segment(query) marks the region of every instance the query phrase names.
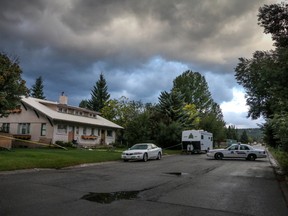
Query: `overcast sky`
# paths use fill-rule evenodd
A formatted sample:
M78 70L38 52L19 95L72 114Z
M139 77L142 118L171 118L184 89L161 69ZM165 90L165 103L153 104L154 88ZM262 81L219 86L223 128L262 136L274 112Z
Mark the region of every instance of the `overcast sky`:
M0 51L11 55L18 56L23 73L22 78L26 81L29 88L35 83L36 78L42 75L44 87L44 93L47 99L57 101L62 91L68 96L69 104L78 106L80 101L84 99L90 99L91 90L99 78L101 71L104 75L111 98L118 99L123 95L132 100L146 102L157 103L160 92L171 90L174 79L188 69L197 72L205 76L207 82L214 101L220 104L226 123L234 125L238 128L256 127L261 120L254 121L246 118L248 109L245 105L244 91L237 83L234 76L239 57L251 57L256 50L268 50L273 48L270 36L263 33L263 28L257 25L257 16L259 7L265 4L278 3L271 0L60 0L1 0L0 7Z

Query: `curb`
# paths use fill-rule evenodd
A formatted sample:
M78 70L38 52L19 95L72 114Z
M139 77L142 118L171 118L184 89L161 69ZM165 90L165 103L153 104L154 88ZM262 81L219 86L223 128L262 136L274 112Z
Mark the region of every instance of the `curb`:
M275 174L276 178L279 183L280 188L286 202L286 206L288 207L288 176L286 176L284 172L281 168L278 162L277 161L269 151L266 147L266 150L270 164L271 164Z

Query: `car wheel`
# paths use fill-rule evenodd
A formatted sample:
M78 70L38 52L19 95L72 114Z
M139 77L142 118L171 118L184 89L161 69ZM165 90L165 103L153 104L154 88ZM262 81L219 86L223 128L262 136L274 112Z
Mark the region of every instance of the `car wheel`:
M157 158L157 160L161 160L161 158L162 156L160 152L159 151Z
M247 159L253 161L256 159L256 155L252 154L251 154L249 155L248 155Z
M128 160L126 159L122 160L125 162L128 162Z
M143 161L146 162L148 161L148 154L146 152L143 157Z
M221 153L216 153L214 157L215 157L216 160L221 160L223 158L223 154Z

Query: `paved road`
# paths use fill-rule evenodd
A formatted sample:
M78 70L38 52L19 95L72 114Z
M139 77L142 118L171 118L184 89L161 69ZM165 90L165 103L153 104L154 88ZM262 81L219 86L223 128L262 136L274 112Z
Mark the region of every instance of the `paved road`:
M70 215L107 215L111 216L132 215L164 215L231 216L247 215L262 216L288 216L288 210L283 196L268 159L262 159L254 161L238 160L224 160L218 161L206 158L206 155L176 155L163 157L162 161L134 162L124 162L120 161L105 163L84 167L80 167L55 170L42 170L24 171L13 173L0 173L0 215L6 216L37 215Z

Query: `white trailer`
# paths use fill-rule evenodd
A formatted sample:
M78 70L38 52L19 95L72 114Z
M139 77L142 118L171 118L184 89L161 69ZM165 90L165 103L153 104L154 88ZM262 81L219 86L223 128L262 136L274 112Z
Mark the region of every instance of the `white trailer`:
M206 152L209 150L213 149L213 134L209 132L202 130L185 130L187 131L182 131L182 151L186 151L188 153L197 153Z

